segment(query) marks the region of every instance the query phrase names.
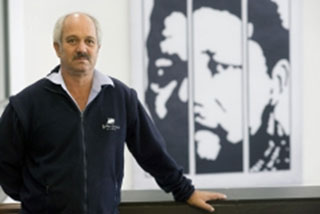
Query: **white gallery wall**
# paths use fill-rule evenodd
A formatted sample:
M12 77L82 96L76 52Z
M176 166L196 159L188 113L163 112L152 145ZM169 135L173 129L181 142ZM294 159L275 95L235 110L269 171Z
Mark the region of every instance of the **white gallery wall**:
M320 185L320 157L319 153L320 149L319 129L320 113L320 97L318 94L320 90L320 73L318 70L320 67L320 26L318 22L320 19L319 8L320 10L320 1L316 0L303 0L303 17L302 21L303 39L302 43L303 47L303 106L303 121L301 121L303 124L303 174L304 182L307 186L313 184Z
M59 62L54 52L52 44L52 32L55 21L60 16L66 13L74 11L80 11L87 12L93 15L100 21L103 32L103 39L97 66L99 70L112 76L117 78L130 85L130 79L131 75L130 70L131 65L130 56L130 42L135 42L130 40L129 0L107 0L103 1L97 0L86 1L82 0L70 0L66 1L60 0L51 1L33 0L10 0L10 41L11 51L10 55L11 77L11 92L14 94L26 86L43 77ZM320 97L318 94L320 91L320 72L316 70L320 67L320 26L318 22L320 15L318 12L320 8L320 1L316 0L305 0L302 4L302 34L303 38L301 42L302 47L303 67L303 101L302 105L303 119L303 140L302 144L303 152L303 184L308 185L320 185L320 155L318 154L320 150L319 128L320 114ZM124 186L125 189L131 189L131 167L132 159L130 155L126 154L126 168Z

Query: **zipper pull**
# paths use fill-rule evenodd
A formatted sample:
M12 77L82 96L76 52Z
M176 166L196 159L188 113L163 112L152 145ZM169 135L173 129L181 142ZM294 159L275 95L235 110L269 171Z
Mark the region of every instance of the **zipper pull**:
M49 185L46 185L46 194L49 194Z

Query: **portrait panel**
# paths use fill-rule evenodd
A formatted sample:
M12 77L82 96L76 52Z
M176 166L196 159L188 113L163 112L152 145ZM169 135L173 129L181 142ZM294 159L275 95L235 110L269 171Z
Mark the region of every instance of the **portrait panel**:
M187 4L187 0L163 0L159 1L146 1L145 4L151 4L146 7L146 13L151 15L143 17L149 20L149 31L145 34L146 43L147 87L145 93L145 101L148 109L156 125L166 140L169 153L174 157L178 164L182 165L188 174L189 168L189 139L188 128L189 124L188 111L188 100L187 81L188 77L187 36L187 23L186 18Z
M139 91L146 107L155 124L165 138L168 151L183 168L186 175L192 178L198 187L223 187L227 184L235 187L251 185L273 185L280 182L284 184L301 182L301 159L299 119L299 106L292 103L299 103L300 96L297 90L293 90L299 83L299 54L297 45L299 40L299 25L295 24L299 18L298 1L294 0L166 0L157 1L149 0L134 0L133 17L139 17L140 24L133 32L135 36L141 33L141 45L134 43L134 50L139 50L141 54L133 53L133 60L143 61L142 67L133 67L135 80L143 79L143 89ZM134 186L138 188L156 187L147 174L138 169L134 171L135 182ZM141 81L136 81L132 84L140 89Z

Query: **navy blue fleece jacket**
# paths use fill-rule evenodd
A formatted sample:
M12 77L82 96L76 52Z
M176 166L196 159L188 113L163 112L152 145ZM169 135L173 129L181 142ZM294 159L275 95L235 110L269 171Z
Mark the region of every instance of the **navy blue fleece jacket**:
M176 200L181 201L188 199L195 189L187 178L183 177L182 170L167 153L163 139L138 100L135 90L129 88L119 81L113 78L114 86L105 86L98 95L86 108L84 112L80 112L72 100L61 87L44 78L12 97L0 120L0 184L6 193L14 199L21 201L23 214L63 213L92 214L110 214L119 213L117 208L120 201L120 191L123 177L124 153L125 142L141 167L154 176L158 184L167 192L172 192ZM57 66L52 72L59 71Z

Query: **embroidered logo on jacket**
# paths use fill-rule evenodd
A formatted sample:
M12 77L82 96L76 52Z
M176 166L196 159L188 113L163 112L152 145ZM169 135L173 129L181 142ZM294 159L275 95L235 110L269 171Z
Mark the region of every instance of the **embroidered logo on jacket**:
M113 118L108 118L106 122L103 124L102 125L102 129L108 131L115 131L120 129L120 126L115 125L115 119Z

